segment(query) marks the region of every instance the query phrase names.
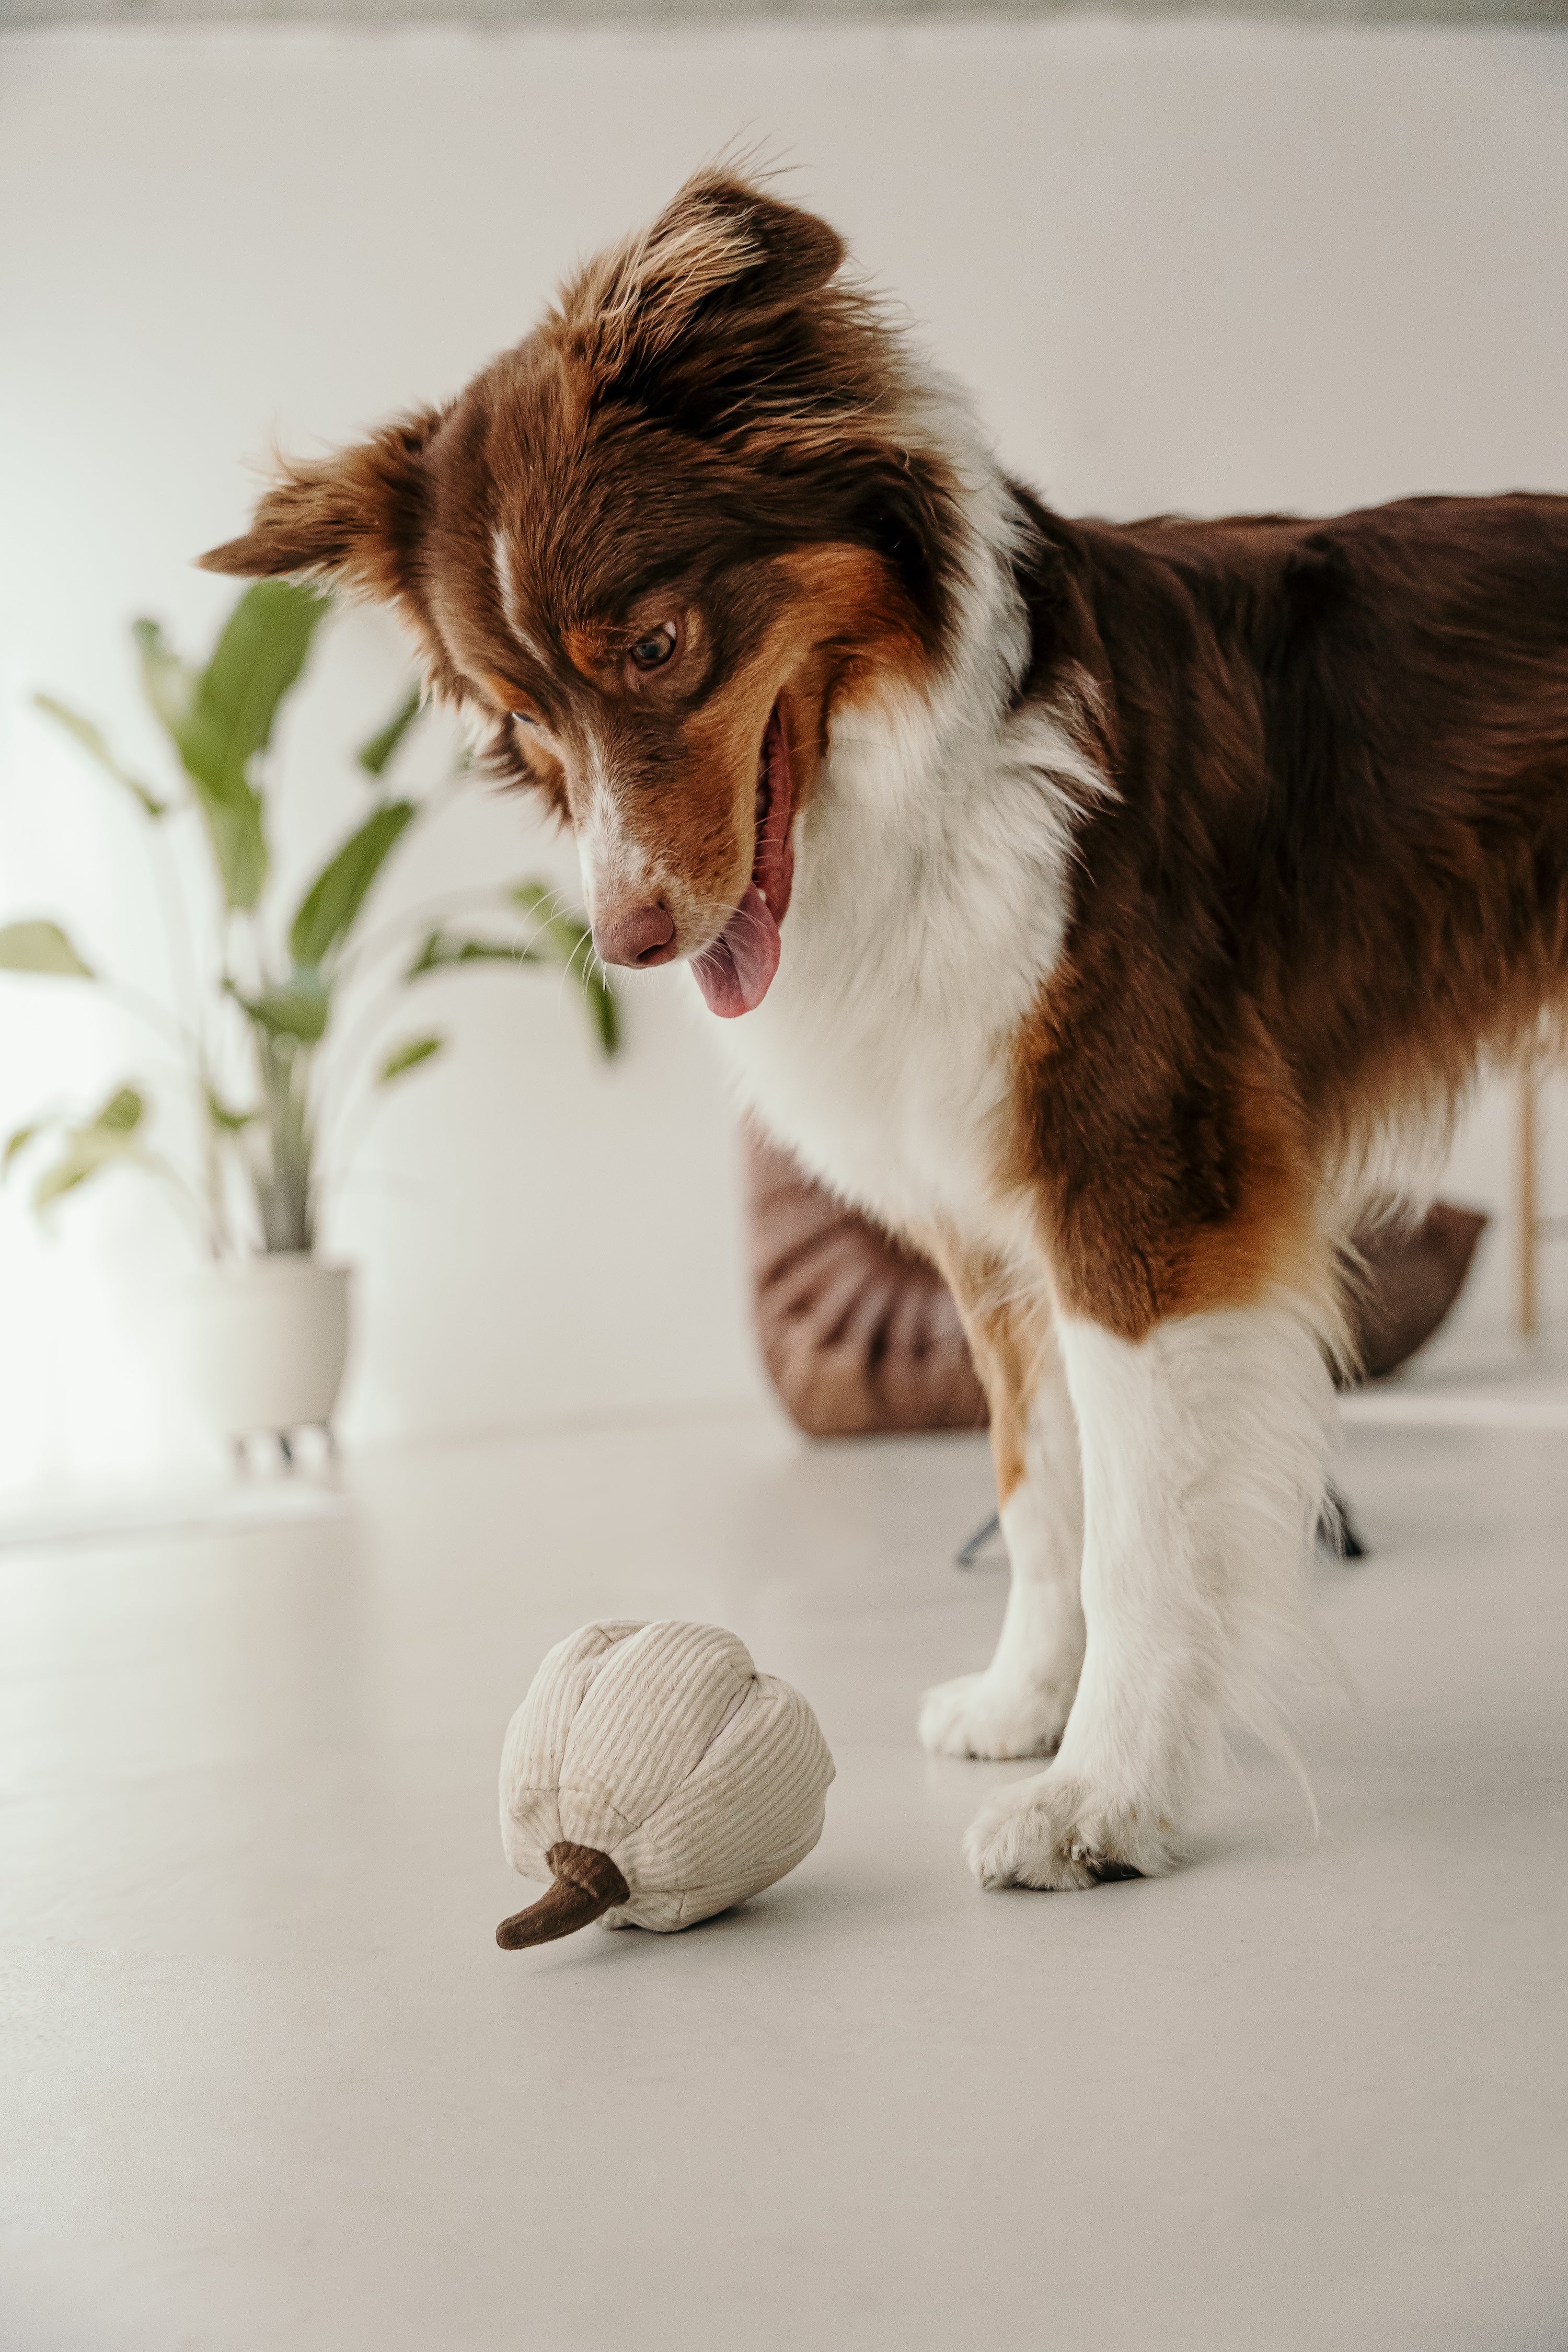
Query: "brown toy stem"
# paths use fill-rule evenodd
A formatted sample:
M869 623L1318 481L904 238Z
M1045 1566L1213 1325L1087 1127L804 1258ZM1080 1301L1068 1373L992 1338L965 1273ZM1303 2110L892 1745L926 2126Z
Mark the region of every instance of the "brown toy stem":
M524 1948L565 1937L592 1923L608 1910L629 1900L631 1889L608 1853L563 1840L548 1850L546 1858L554 1874L551 1887L534 1904L501 1922L495 1932L498 1945L506 1949Z

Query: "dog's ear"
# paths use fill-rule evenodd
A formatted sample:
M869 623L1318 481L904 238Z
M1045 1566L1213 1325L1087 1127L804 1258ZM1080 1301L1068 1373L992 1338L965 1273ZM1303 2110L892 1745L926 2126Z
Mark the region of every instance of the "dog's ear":
M563 298L563 310L567 326L589 330L605 367L658 358L697 331L763 320L796 307L832 278L846 256L843 241L826 222L721 173L706 173L689 181L647 231L591 264Z
M199 557L200 568L243 578L303 573L380 602L405 602L410 594L410 561L422 530L427 498L426 451L444 413L432 410L398 420L363 442L317 462L283 461L276 485L260 499L249 532Z

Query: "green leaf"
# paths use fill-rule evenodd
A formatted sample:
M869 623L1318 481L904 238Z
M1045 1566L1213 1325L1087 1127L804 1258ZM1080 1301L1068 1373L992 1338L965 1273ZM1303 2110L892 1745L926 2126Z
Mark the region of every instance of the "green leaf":
M16 1160L39 1134L45 1131L47 1122L40 1120L24 1124L14 1129L6 1139L0 1159L0 1183L5 1181Z
M33 1207L40 1212L111 1164L128 1160L147 1163L139 1139L145 1106L139 1090L127 1086L116 1089L91 1119L66 1131L61 1157L42 1173L34 1189Z
M239 1134L260 1115L257 1110L237 1112L225 1104L211 1087L203 1087L209 1117L214 1126L229 1134Z
M608 1059L617 1052L621 1044L618 999L593 950L591 929L581 917L563 911L550 911L555 894L546 883L529 881L514 886L508 895L521 914L537 919L531 951L538 960L557 960L575 979L602 1050Z
M508 894L512 903L524 917L533 919L532 944L552 960L567 965L577 956L591 961L591 930L584 919L574 913L552 908L556 893L543 882L531 881L514 886Z
M150 698L168 726L205 818L228 905L238 909L255 907L266 882L268 862L261 801L248 780L248 761L268 744L279 707L300 672L314 631L328 606L326 598L285 582L257 582L236 604L206 668L195 679L182 710L183 674L152 624L137 625Z
M301 901L290 931L290 950L298 965L318 967L345 940L384 860L416 812L415 804L405 800L382 803L329 861Z
M60 1158L44 1171L34 1188L31 1203L36 1212L42 1212L58 1199L83 1184L104 1168L130 1155L102 1137L78 1136L68 1139Z
M132 635L138 647L143 694L178 751L182 730L188 719L195 685L195 673L175 655L163 637L161 626L155 620L141 618L132 623Z
M621 1043L618 997L596 961L590 961L587 968L578 974L580 987L601 1048L607 1059L617 1054Z
M315 592L280 580L258 581L241 596L221 635L208 666L197 680L189 719L192 739L208 751L216 768L236 772L268 742L279 706L300 673L316 628L329 608L328 600Z
M377 1072L378 1083L385 1085L428 1060L444 1049L446 1039L438 1034L405 1040L389 1053Z
M167 814L168 803L158 799L141 781L120 765L111 754L101 730L92 722L52 697L38 692L33 698L35 707L54 720L75 739L115 781L134 796L148 815L156 819Z
M397 750L405 733L419 715L422 706L422 690L416 686L384 726L363 744L356 756L359 766L371 776L379 779Z
M504 895L521 913L542 918L527 943L493 941L458 936L438 928L428 933L403 977L409 982L428 972L476 961L502 961L514 965L553 963L567 969L581 993L602 1051L608 1058L617 1052L620 1043L618 1000L593 953L590 927L572 914L546 912L555 894L543 883L526 883L511 888Z
M437 928L429 932L404 976L406 982L429 971L477 961L500 961L515 965L545 961L535 949L514 942L489 941L469 937L462 939Z
M301 967L281 985L268 989L256 998L247 998L230 982L225 983L249 1017L270 1037L287 1037L304 1044L316 1044L324 1034L331 1010L331 989L318 971Z
M144 1113L144 1101L139 1091L130 1087L121 1087L105 1103L91 1124L93 1130L101 1130L117 1136L129 1135L140 1126Z
M43 919L29 919L0 927L0 970L92 979L96 976L58 924Z

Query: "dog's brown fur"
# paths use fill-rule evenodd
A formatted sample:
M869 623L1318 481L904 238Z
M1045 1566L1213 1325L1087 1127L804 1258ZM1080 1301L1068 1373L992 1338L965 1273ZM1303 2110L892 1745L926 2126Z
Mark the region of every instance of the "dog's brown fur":
M1515 1052L1568 989L1568 498L1415 499L1331 521L1162 521L1122 528L1063 522L1028 499L1036 694L1079 671L1093 678L1100 749L1118 792L1086 814L1068 949L1019 1050L1019 1153L1046 1198L1063 1298L1131 1338L1165 1316L1255 1297L1302 1251L1322 1174L1383 1119L1447 1113L1485 1053Z

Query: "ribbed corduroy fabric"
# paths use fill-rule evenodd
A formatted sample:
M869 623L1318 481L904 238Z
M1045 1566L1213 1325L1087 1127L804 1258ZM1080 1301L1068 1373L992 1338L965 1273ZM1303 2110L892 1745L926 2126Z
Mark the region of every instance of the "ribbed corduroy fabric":
M671 1622L615 1621L585 1626L548 1653L508 1730L500 1768L502 1839L511 1865L527 1878L549 1881L548 1849L563 1840L610 1854L630 1888L629 1901L605 1915L604 1924L673 1931L736 1904L781 1878L811 1851L820 1836L834 1763L810 1706L789 1685L756 1670L739 1638L721 1628Z

